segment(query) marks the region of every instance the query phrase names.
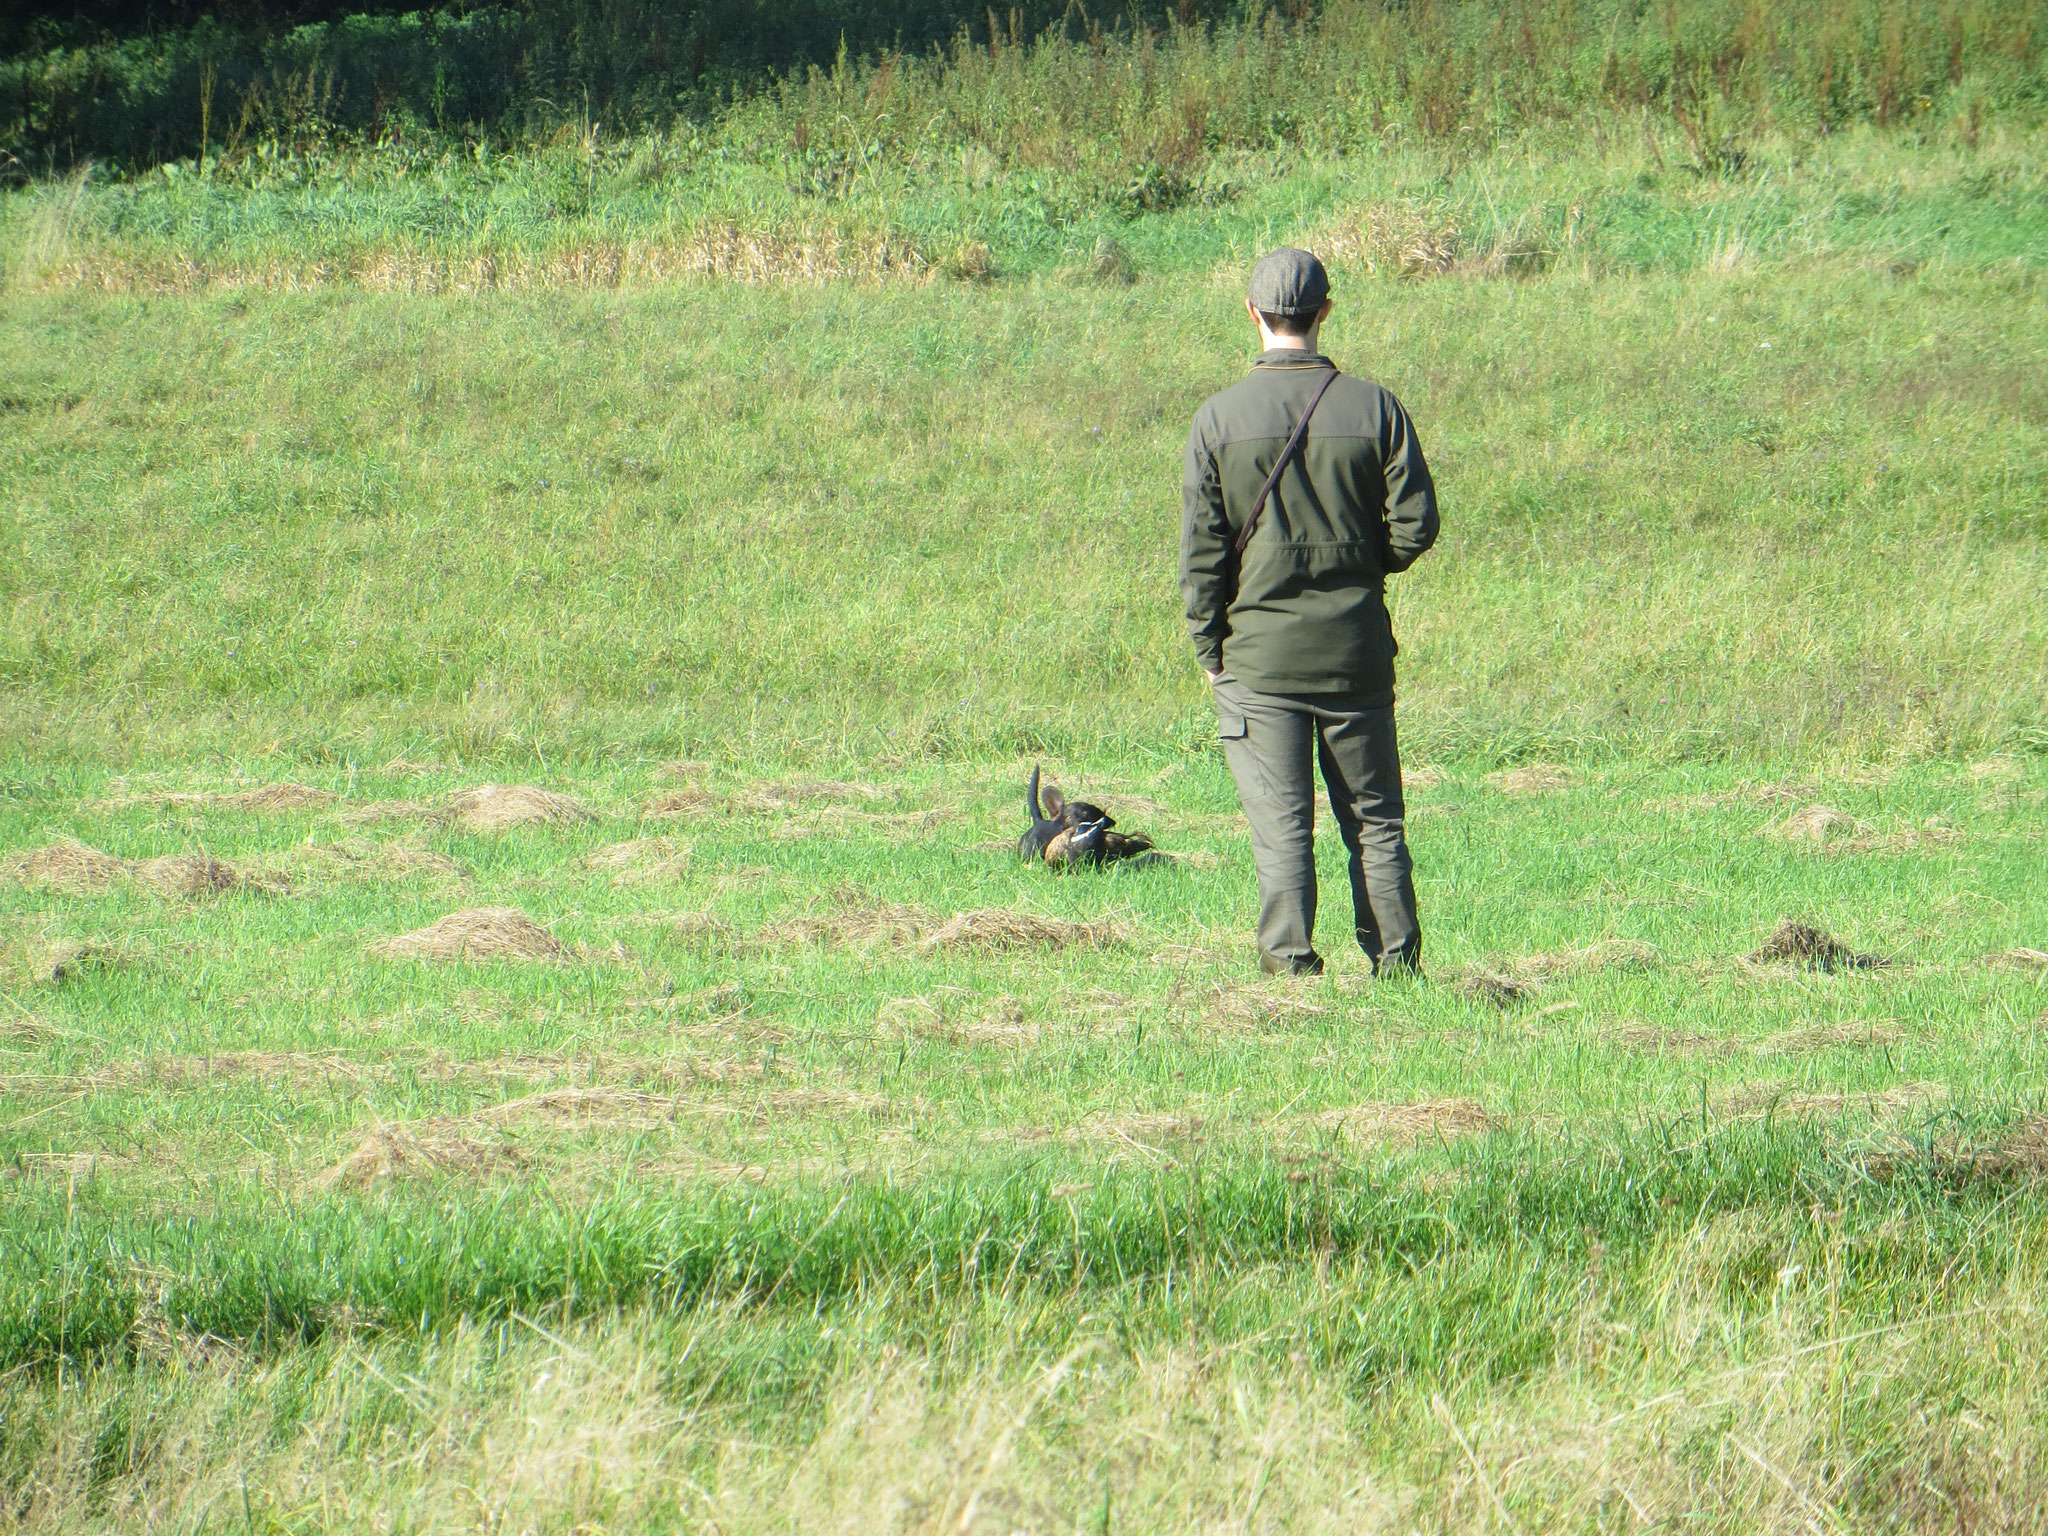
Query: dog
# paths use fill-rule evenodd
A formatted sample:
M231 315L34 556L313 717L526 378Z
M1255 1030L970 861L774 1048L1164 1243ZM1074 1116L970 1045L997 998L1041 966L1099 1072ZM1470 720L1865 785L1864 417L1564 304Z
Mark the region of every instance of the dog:
M1136 857L1152 850L1151 840L1143 835L1117 833L1114 818L1100 807L1083 801L1069 801L1056 786L1045 786L1041 793L1041 770L1035 764L1027 787L1026 806L1032 825L1019 839L1018 854L1025 861L1040 861L1057 866L1095 865Z

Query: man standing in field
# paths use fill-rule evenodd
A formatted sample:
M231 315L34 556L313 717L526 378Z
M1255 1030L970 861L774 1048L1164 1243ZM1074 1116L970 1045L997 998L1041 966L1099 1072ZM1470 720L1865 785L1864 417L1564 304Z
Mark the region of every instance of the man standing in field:
M1313 253L1289 248L1264 256L1253 269L1246 308L1264 347L1247 378L1209 399L1196 414L1186 452L1180 579L1191 637L1214 694L1223 749L1249 821L1260 894L1258 949L1267 974L1316 974L1324 965L1312 942L1317 902L1312 758L1319 758L1333 814L1349 852L1356 935L1376 974L1416 972L1421 948L1394 718L1394 640L1384 598L1384 579L1411 566L1435 541L1440 525L1432 481L1409 416L1390 392L1370 381L1342 376L1318 349L1319 329L1331 310L1327 272Z

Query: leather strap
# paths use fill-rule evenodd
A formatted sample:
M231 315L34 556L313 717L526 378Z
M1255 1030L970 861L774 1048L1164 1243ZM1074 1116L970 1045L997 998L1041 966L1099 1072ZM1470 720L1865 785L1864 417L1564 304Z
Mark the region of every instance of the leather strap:
M1332 368L1322 381L1281 452L1259 493L1245 522L1235 540L1234 553L1241 558L1260 519L1270 496L1288 465L1300 448L1306 436L1310 420L1323 395L1339 375L1339 370Z

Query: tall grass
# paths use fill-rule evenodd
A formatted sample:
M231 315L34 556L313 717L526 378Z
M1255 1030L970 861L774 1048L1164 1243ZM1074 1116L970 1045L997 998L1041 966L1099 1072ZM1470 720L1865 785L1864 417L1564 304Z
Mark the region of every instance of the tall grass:
M119 1355L136 1347L138 1326L271 1348L320 1337L336 1320L405 1330L573 1307L737 1305L827 1311L876 1294L944 1310L1020 1287L1112 1296L1172 1318L1174 1277L1254 1273L1269 1265L1340 1262L1354 1291L1402 1296L1367 1313L1331 1307L1310 1347L1358 1385L1410 1374L1496 1380L1542 1365L1555 1347L1555 1302L1569 1304L1590 1248L1600 1248L1618 1297L1672 1235L1748 1211L1777 1214L1825 1207L1840 1226L1770 1258L1732 1265L1721 1282L1736 1307L1769 1302L1776 1272L1810 1242L1841 1243L1837 1303L1856 1318L1927 1305L1936 1282L1997 1283L2013 1256L2006 1249L1971 1249L1967 1234L1985 1219L2029 1232L2048 1215L2038 1191L1985 1179L1953 1188L1943 1158L1887 1154L1883 1184L1814 1128L1671 1123L1603 1138L1498 1138L1435 1181L1400 1163L1326 1163L1307 1176L1276 1160L1235 1158L1227 1147L1170 1169L1088 1170L981 1159L958 1176L738 1192L711 1186L675 1199L628 1186L591 1201L558 1206L541 1191L366 1203L305 1197L275 1211L245 1200L166 1218L78 1188L31 1190L11 1197L9 1249L0 1261L0 1366ZM1942 1144L1955 1141L1954 1117L1942 1116Z
M1259 3L1214 29L1197 20L1209 7L1183 4L1169 17L1042 7L817 10L589 0L345 18L274 35L234 33L210 22L153 36L11 60L0 66L0 147L34 165L102 156L130 166L262 142L346 135L544 135L564 123L664 128L678 113L721 123L720 105L780 78L719 135L745 153L764 131L824 185L856 180L873 153L970 145L1021 165L1070 167L1085 160L1147 206L1191 194L1218 151L1248 148L1359 149L1394 129L1451 139L1612 108L1651 109L1680 125L1709 164L1740 160L1742 135L1765 124L1827 132L1858 122L1887 126L1960 109L1974 129L1986 114L2039 110L2042 31L2029 0L1834 0L1815 5L1676 0L1650 8L1630 3L1332 0L1295 22Z

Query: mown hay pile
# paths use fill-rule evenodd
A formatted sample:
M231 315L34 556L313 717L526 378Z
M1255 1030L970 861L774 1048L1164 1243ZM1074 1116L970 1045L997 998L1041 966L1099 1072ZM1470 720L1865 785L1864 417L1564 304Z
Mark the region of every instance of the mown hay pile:
M1643 971L1655 968L1662 958L1654 947L1636 940L1617 938L1597 941L1586 946L1541 953L1516 959L1509 967L1516 976L1525 979L1541 979L1572 974L1612 970Z
M242 883L242 876L229 864L202 853L173 855L146 861L134 867L134 876L137 882L161 894L185 897L195 897L225 892Z
M1862 828L1856 818L1819 803L1804 807L1785 818L1762 829L1764 833L1789 841L1823 845L1838 839L1855 836Z
M517 908L477 908L454 912L430 925L393 938L374 947L372 953L387 958L405 958L436 962L457 962L487 960L557 960L569 956L569 949Z
M1201 1012L1209 1024L1234 1029L1266 1031L1330 1013L1330 1005L1311 984L1276 980L1244 983L1223 983L1213 988Z
M847 945L872 945L882 943L905 945L916 943L941 921L936 915L916 907L893 904L878 904L862 906L847 906L836 911L806 915L773 923L755 933L754 942L769 945L784 943Z
M195 897L218 894L246 884L275 889L279 883L273 879L252 879L230 864L205 853L176 854L143 861L124 860L74 840L65 840L30 852L14 860L9 871L22 883L72 894L102 894L119 880L128 879L160 895Z
M132 869L129 862L74 840L66 839L17 857L8 867L10 875L20 883L65 893L92 894L103 892Z
M1916 1081L1864 1092L1813 1092L1787 1089L1783 1084L1754 1084L1736 1091L1726 1102L1727 1113L1737 1118L1799 1119L1841 1115L1855 1110L1881 1117L1946 1102L1949 1090L1939 1083Z
M1514 795L1531 795L1558 792L1568 788L1574 779L1571 771L1561 765L1546 763L1535 763L1511 770L1507 770L1487 775L1485 783L1502 793Z
M594 851L583 859L584 868L611 873L614 885L627 886L681 878L688 870L690 847L667 837L629 839Z
M1480 967L1470 967L1453 984L1453 992L1469 1001L1488 1004L1504 1011L1531 1000L1540 990L1540 983Z
M703 817L716 813L723 808L723 802L709 790L697 785L691 784L664 793L647 802L642 808L642 816L646 819Z
M1488 1132L1496 1123L1480 1104L1468 1099L1447 1099L1412 1103L1366 1103L1316 1112L1304 1118L1303 1124L1321 1130L1337 1132L1346 1142L1357 1144L1381 1144L1399 1142L1423 1142Z
M558 1122L598 1122L648 1127L673 1117L678 1107L675 1098L633 1089L606 1086L553 1088L477 1111L462 1118L471 1123L499 1125L537 1119Z
M345 825L371 825L394 820L426 820L439 822L448 819L446 813L438 808L414 800L380 800L356 806L341 813L338 820Z
M1014 909L988 908L959 913L920 941L923 949L969 948L1002 951L1028 949L1101 948L1126 942L1127 934L1121 926L1107 920L1085 923L1053 918Z
M759 785L741 795L736 803L749 810L780 811L815 803L846 804L878 798L882 792L873 786L840 781L811 780Z
M217 803L236 809L257 812L278 812L305 809L329 804L336 798L332 793L310 786L294 783L280 783L219 796Z
M129 956L116 946L98 941L67 939L54 943L35 970L35 979L43 984L57 985L76 980L90 973L109 971L129 963Z
M517 1165L521 1160L516 1148L502 1142L487 1141L461 1134L456 1121L438 1121L411 1127L393 1123L378 1125L349 1155L315 1181L322 1187L367 1188L387 1179L427 1177L439 1173L482 1173L495 1164Z
M299 810L331 803L336 797L330 792L302 784L286 782L226 793L207 791L169 791L120 796L100 802L100 808L114 810L141 807L184 807L219 806L234 810L261 813Z
M1808 1055L1845 1047L1877 1048L1895 1043L1900 1037L1897 1030L1873 1021L1816 1024L1784 1032L1756 1042L1750 1049L1761 1055Z
M1817 926L1788 917L1765 943L1745 958L1755 964L1791 964L1803 969L1832 973L1880 968L1889 963L1883 956L1857 953Z
M457 825L470 832L494 832L521 825L567 826L594 819L592 813L579 801L570 796L530 786L503 786L488 784L453 792L446 799Z
M1640 1022L1629 1022L1614 1028L1608 1036L1621 1048L1639 1054L1681 1056L1717 1057L1740 1054L1744 1048L1742 1042L1730 1037L1669 1029Z

